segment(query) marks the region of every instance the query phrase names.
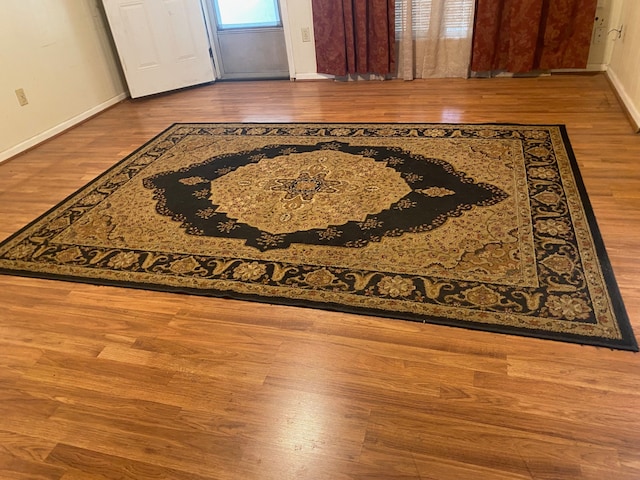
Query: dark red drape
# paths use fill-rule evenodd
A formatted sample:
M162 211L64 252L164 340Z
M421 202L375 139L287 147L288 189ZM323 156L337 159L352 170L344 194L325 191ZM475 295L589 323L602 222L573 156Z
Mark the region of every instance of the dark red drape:
M471 67L473 71L505 70L513 73L562 68L584 68L587 62L597 0L477 0Z
M312 0L317 66L318 73L332 74L338 76L357 73L362 74L370 73L383 74L395 73L395 0Z

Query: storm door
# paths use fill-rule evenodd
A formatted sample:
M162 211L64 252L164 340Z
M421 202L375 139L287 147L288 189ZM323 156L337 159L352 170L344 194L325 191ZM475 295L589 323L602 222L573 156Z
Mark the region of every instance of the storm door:
M210 0L213 36L220 79L289 78L289 74L285 40L278 0Z

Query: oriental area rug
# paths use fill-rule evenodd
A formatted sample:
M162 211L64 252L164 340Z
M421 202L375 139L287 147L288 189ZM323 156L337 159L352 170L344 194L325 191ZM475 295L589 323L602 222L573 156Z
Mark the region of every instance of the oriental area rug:
M629 350L638 350L563 125L362 124L175 124L48 212L0 244L1 273L242 299L389 317Z

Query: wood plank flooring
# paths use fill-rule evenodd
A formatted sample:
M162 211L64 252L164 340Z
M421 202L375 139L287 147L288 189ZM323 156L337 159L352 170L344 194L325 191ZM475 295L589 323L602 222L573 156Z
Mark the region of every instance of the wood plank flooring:
M627 480L640 479L640 355L626 352L372 317L244 302L5 276L0 276L0 478L9 480L148 479L367 479ZM534 79L433 80L356 83L312 82L254 82L220 83L121 104L29 152L0 165L0 238L7 237L174 122L293 122L318 121L566 123L632 324L640 332L640 145L605 77L563 75Z

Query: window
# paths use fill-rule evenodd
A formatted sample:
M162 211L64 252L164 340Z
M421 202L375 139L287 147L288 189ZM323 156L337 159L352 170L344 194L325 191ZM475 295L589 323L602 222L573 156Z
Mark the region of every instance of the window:
M412 30L415 36L424 35L429 29L431 25L431 12L432 2L441 1L444 5L444 18L442 35L446 38L465 38L469 37L471 33L470 26L472 23L474 0L411 0L412 4ZM405 1L401 0L396 0L396 21L395 26L397 39L401 32L405 31L406 12ZM433 27L440 29L439 24Z
M274 27L281 26L281 22L277 0L213 0L217 19L218 29L250 28L257 27Z

